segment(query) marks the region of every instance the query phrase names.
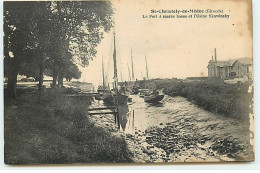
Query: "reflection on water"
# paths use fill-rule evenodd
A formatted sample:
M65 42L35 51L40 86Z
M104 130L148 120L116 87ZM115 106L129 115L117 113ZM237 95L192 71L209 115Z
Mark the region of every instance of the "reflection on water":
M123 104L121 106L120 104L118 108L119 114L120 126L120 130L121 130L128 134L133 134L134 132L134 111L131 106L132 105Z
M119 105L119 111L121 130L123 130L125 133L132 134L134 133L134 129L136 129L144 132L149 126L159 123L155 120L155 124L152 122L151 124L151 120L153 121L150 116L157 112L164 107L164 103L163 102L155 103L148 103L144 102L144 99L139 97L138 95L131 95L132 101L131 103L127 104Z
M126 125L129 118L129 109L127 104L122 104L120 105L119 105L118 109L120 117L119 118L121 127L123 130L124 131L125 131Z

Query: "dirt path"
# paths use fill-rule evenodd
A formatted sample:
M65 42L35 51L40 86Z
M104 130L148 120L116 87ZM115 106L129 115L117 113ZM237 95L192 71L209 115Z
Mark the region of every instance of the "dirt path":
M200 162L233 161L253 160L253 150L249 140L249 130L248 123L243 123L237 120L216 115L203 110L194 105L182 97L170 97L166 96L161 105L151 105L144 103L143 99L132 95L133 101L129 107L130 113L125 115L126 124L122 125L123 129L119 132L114 122L113 116L103 115L92 116L92 120L98 125L106 128L116 135L123 135L128 143L129 148L134 154L133 160L136 162L192 162L196 161ZM100 103L94 103L95 106L100 106Z

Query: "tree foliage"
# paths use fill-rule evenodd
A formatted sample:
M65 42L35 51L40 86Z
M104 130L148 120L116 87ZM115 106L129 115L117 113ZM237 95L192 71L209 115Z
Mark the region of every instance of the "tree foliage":
M111 2L107 1L45 1L23 2L10 2L4 2L4 57L5 75L8 79L7 90L11 97L15 97L16 78L18 73L34 77L39 77L39 88L41 88L42 82L42 77L44 70L49 69L56 83L57 77L62 79L73 71L74 77L78 77L78 69L75 64L77 63L84 67L89 65L89 60L91 60L96 56L96 48L102 39L104 32L108 32L111 28L113 24L113 11Z
M69 81L73 78L75 79L79 79L81 76L81 72L79 70L78 66L74 64L71 64L68 69L67 71L66 69L65 77L67 81Z

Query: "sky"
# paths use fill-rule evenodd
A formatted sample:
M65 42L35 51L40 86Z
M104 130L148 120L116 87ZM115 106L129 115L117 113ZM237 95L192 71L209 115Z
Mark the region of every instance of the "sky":
M131 48L134 65L134 74L136 79L142 79L146 76L145 59L145 53L147 58L149 78L170 78L174 77L181 78L200 76L207 76L207 68L208 62L214 54L214 48L217 48L217 60L225 60L244 57L248 57L252 58L252 39L249 24L249 19L248 12L249 8L248 4L243 1L221 0L216 1L212 0L152 0L147 1L141 0L133 0L129 1L115 0L113 2L115 10L115 26L110 33L105 33L104 37L97 49L98 53L94 60L90 62L89 66L85 68L81 68L82 76L80 80L90 82L97 85L102 83L102 56L103 56L106 74L109 82L113 80L113 33L115 30L116 38L116 42L118 66L118 75L119 81L125 81L129 80L128 64L131 71ZM150 15L152 9L156 10L163 9L167 10L198 9L222 9L225 13L230 15L229 19L222 18L208 19L203 18L169 19L159 19L143 18L143 15Z

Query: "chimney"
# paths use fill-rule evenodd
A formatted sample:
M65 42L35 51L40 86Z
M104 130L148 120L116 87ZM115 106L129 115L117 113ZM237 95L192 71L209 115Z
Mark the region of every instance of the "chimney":
M212 61L214 61L213 56L212 54Z
M217 63L217 58L216 47L215 50L215 60Z

